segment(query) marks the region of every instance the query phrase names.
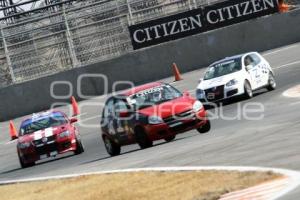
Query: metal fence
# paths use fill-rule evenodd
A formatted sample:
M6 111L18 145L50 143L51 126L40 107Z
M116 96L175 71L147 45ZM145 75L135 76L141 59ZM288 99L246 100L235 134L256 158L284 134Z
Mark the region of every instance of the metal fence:
M0 37L0 87L22 82L53 74L59 72L97 62L113 58L127 53L133 51L128 30L128 25L142 22L180 12L193 9L202 5L211 4L219 0L125 0L95 1L81 1L71 6L66 6L54 11L48 10L38 15L25 18L20 21L10 25L2 25Z
M284 0L284 2L291 5L295 5L295 6L299 7L300 3L300 0Z

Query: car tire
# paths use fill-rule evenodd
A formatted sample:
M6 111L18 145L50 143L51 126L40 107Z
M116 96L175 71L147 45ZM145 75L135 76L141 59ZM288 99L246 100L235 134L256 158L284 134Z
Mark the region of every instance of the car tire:
M107 153L111 156L115 156L120 155L121 151L121 149L120 145L117 144L106 136L103 137L103 142L104 142Z
M80 139L76 139L76 146L75 155L78 155L83 153L84 152L84 148L82 143Z
M207 120L206 124L199 128L197 128L197 131L201 134L203 134L209 132L211 128L211 124L209 120Z
M26 168L31 167L35 165L35 162L29 163L25 163L22 158L18 155L20 164L21 166L21 168Z
M170 136L169 136L163 139L167 142L170 142L174 140L176 137L176 135L172 135Z
M146 133L142 127L136 127L135 129L135 133L136 141L139 145L141 149L144 149L149 148L153 146L153 141L151 141L148 137Z
M268 91L270 91L275 90L277 85L273 74L271 72L269 75L268 86L267 87Z
M248 99L249 99L253 97L253 92L250 84L249 81L246 80L244 84L244 97Z

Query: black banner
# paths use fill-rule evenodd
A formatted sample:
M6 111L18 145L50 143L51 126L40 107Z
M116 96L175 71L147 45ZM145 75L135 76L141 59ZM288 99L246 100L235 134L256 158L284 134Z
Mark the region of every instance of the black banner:
M129 30L134 50L146 47L189 36L238 23L251 19L271 14L278 12L278 5L277 0L227 0L227 1L209 6L181 13L147 22L129 26Z

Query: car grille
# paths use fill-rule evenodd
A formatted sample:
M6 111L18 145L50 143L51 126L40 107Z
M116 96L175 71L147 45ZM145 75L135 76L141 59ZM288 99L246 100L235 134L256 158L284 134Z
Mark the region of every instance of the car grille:
M188 119L192 119L194 115L193 111L191 110L189 110L184 112L168 117L167 117L163 119L165 123L169 125L170 126L179 122L182 120Z
M41 145L44 145L46 143L51 143L55 142L55 136L53 135L54 136L47 137L47 141L45 142L43 142L43 138L38 140L34 140L33 142L34 146L38 146L37 147Z
M192 121L191 121L187 123L181 124L181 125L170 128L170 131L174 132L178 132L183 131L191 127L196 125L198 121L196 120Z
M224 98L224 85L220 85L222 86L219 86L207 89L206 91L205 89L205 94L208 101L216 101Z
M38 155L42 155L47 154L50 152L52 152L57 151L57 147L56 143L51 143L53 144L48 144L43 146L37 147L35 147L36 152Z
M38 140L34 140L33 143L35 150L38 155L42 155L47 154L50 152L57 151L57 146L55 141L55 137L54 135L52 136L47 137L47 141L45 141L45 138L40 139Z

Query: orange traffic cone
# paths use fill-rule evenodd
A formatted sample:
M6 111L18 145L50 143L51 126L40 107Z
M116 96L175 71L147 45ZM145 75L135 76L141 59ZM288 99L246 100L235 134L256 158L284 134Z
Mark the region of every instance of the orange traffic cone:
M175 77L175 81L178 81L183 80L181 77L179 70L176 64L177 63L173 63L172 67L173 65L173 72Z
M77 101L76 100L73 95L71 98L71 100L73 111L73 116L76 116L80 114L80 113Z
M17 133L17 131L13 123L13 121L10 121L9 124L9 128L11 139L12 140L14 140L18 138Z

